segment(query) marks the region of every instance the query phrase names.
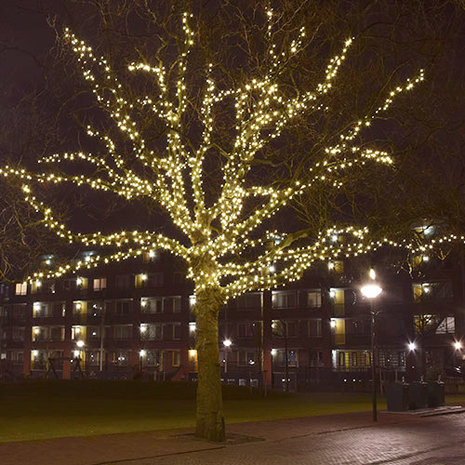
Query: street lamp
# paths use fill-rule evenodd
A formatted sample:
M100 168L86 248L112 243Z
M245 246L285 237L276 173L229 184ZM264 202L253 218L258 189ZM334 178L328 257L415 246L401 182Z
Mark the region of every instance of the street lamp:
M361 287L361 292L364 297L368 299L370 303L371 323L371 340L372 362L372 376L373 380L372 391L372 401L373 421L378 421L377 408L377 377L376 366L377 362L376 351L376 330L375 321L376 313L374 307L374 300L382 293L382 288L374 281L376 277L374 269L370 269L369 276L372 281Z
M225 361L224 368L224 373L227 374L228 352L229 347L231 346L232 342L230 339L226 339L224 340L223 341L223 345L225 348L225 358L224 363Z

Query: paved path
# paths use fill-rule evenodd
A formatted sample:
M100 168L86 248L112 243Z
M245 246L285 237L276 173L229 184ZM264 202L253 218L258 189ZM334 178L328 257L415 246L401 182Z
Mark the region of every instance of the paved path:
M0 444L0 465L158 465L206 465L210 464L241 465L279 464L332 465L465 465L465 412L446 415L423 417L416 415L381 413L379 422L374 425L368 413L326 416L267 422L247 423L232 425L228 428L229 442L224 445L213 444L195 438L186 430L159 432L109 435L84 438L69 438Z

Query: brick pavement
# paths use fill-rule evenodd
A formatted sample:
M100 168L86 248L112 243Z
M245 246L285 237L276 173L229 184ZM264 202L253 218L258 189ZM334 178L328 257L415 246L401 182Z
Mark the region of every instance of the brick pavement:
M256 464L265 463L269 465L290 463L339 465L344 464L362 465L391 463L397 465L414 464L423 465L423 462L405 462L424 453L436 454L439 460L445 445L457 448L458 441L465 443L465 414L423 418L411 415L381 413L379 424L372 424L370 413L357 413L263 422L246 423L231 425L227 428L232 441L225 445L212 444L195 438L186 430L108 435L83 438L68 438L0 444L0 464L5 465L98 465L117 463L125 465L186 464ZM438 441L438 432L454 432L444 437L449 441L446 445ZM454 454L463 462L450 462L465 465L465 455L460 456L460 447ZM446 461L436 463L443 465L449 465ZM431 465L436 462L424 462L424 465ZM246 439L260 439L250 443Z

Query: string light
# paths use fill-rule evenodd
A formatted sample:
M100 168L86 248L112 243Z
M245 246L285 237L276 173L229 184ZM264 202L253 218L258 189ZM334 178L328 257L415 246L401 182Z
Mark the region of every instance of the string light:
M434 247L451 240L451 236L421 245L390 240L372 241L367 228L335 226L321 232L313 241L306 235L268 231L254 239L251 234L296 197L323 183L338 189L342 187L344 172L371 163L390 165L394 162L387 152L357 145L356 141L362 130L391 106L395 97L410 90L424 79L423 70L415 77L392 89L382 104L337 135L338 143L325 148L318 162L310 167L308 181L295 180L285 189L268 185L248 186L246 180L256 154L274 139L278 138L291 121L309 111L320 111L328 108L323 98L334 89L334 85L354 39L348 37L339 53L329 61L322 80L312 90L289 97L279 88L278 79L290 61L305 49L306 31L302 27L286 46L271 42L278 19L271 9L266 9L268 47L266 51L268 70L259 76L253 76L240 87L219 89L214 78L215 65L207 64L201 102L196 115L202 130L201 142L196 147L183 143L182 125L189 108L186 78L189 68L189 57L195 44L195 34L190 25L192 14L184 13L181 20L184 40L173 68L159 61L156 65L144 62L130 62L126 68L129 73L146 73L154 77L154 87L149 95L137 98L128 96L109 62L103 57L96 56L92 48L66 28L63 37L76 57L84 79L89 85L99 105L112 118L118 136L113 137L88 125L86 134L100 141L105 148L103 153L69 152L47 156L39 160L40 165L53 166L66 163L85 162L95 167L101 176L69 175L50 172L35 173L9 166L0 168L0 176L20 179L25 200L43 216L45 225L65 241L112 252L93 255L83 260L34 273L28 281L61 277L65 274L147 254L152 258L156 250L166 250L182 258L188 264L188 276L194 280L196 294L207 288L217 288L223 301L248 291L273 287L299 279L305 270L317 262L368 253L384 245L409 248L412 252L422 254ZM69 183L115 194L126 199L148 198L162 206L184 236L182 240L149 231L123 231L107 235L101 233L83 234L73 232L55 217L50 207L37 199L33 192L38 185ZM235 116L231 145L222 167L222 182L216 201L208 208L205 202L204 180L209 176L203 165L210 149L215 126L215 106L232 108ZM166 151L151 150L143 136L136 110L148 110L166 127ZM116 142L123 136L131 146L133 156L144 169L138 171L119 151ZM244 210L246 202L250 197L263 199L249 215ZM294 245L305 238L311 245L299 247ZM246 256L255 258L247 262Z

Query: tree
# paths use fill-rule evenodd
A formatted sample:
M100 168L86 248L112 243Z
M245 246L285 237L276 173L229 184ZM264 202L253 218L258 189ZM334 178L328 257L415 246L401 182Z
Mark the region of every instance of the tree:
M192 13L170 14L161 29L159 15L145 2L145 13L152 18L159 47L151 52L137 48L121 58L112 63L65 26L62 41L75 54L80 69L98 104L89 110L94 121L86 124L89 150L70 151L42 157L39 162L52 168L41 173L9 166L0 169L0 175L21 180L25 200L43 217L48 228L69 243L100 248L100 253L87 262L67 263L54 270L34 273L29 279L46 279L111 262L133 258L157 248L166 250L185 260L195 287L196 347L198 352L197 435L217 442L225 439L218 341L218 313L226 301L248 291L266 289L299 279L306 270L319 261L364 254L387 241L362 225L337 222L329 226L320 220L328 192L343 195L344 188L366 178L381 179L393 161L389 153L363 142L360 135L390 108L396 96L408 92L424 79L421 69L403 82L396 74L370 101L359 107L354 122L342 114L346 106L335 87L354 41L350 36L341 41L338 52L317 36L319 16L312 31L299 24L299 14L286 16L269 8L245 7L243 15L235 6L217 31L208 32ZM170 222L145 231L127 229L106 234L76 232L62 223L42 194L44 185L59 185L67 183L118 196L127 202L146 202L151 210L161 208ZM313 227L299 223L288 207L306 195L322 201L313 211ZM309 56L315 64L328 62L323 71L309 65ZM227 54L218 46L218 32L226 44ZM373 178L377 166L382 176ZM83 174L76 174L77 167L83 167Z

